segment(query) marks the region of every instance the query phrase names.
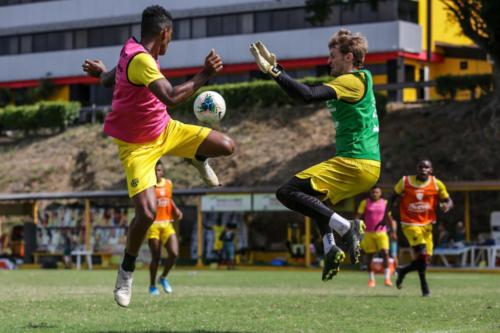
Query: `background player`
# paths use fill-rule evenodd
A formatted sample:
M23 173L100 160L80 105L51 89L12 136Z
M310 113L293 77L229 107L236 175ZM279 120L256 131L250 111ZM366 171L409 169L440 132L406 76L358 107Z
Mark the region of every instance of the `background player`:
M167 276L174 264L178 256L179 250L178 241L174 227L172 222L181 220L183 215L181 211L176 205L172 197L172 193L173 187L170 179L163 178L164 174L164 168L160 159L156 165L155 170L157 181L155 189L157 200L157 211L155 221L148 230L147 235L148 243L151 253L152 258L149 269L150 273L150 281L149 294L158 296L159 292L156 286L156 279L157 271L161 256L161 247L164 246L167 252L167 257L165 261L163 272L160 276L158 281L166 293L172 293L172 288L167 280Z
M386 226L378 224L384 219L387 206L387 201L382 196L382 189L378 186L374 186L370 191L368 198L361 201L357 211L356 218L362 217L366 227L366 232L361 243L361 249L365 252L367 260L367 266L369 274L368 287L375 287L375 273L372 267L373 256L378 253L382 256L384 269L384 285L391 287L392 283L390 278L389 259L389 239Z
M391 198L389 206L390 208L398 197L400 200L400 215L402 231L416 255L416 259L409 264L396 270L398 274L396 282L396 287L401 290L404 277L411 271L418 271L420 281L422 296L431 296L426 277L426 269L428 261L433 252L432 226L436 221L436 212L438 201L441 209L445 214L454 206L444 184L433 175L433 170L431 160L425 159L419 162L417 166L417 174L412 176L405 176L401 178L394 188L394 193Z
M119 270L114 292L115 300L119 306L127 307L131 299L132 277L138 252L148 229L153 222L156 214L155 178L155 165L161 156L168 154L190 159L192 164L196 167L207 184L214 186L220 185L217 177L207 162L207 158L233 154L235 147L234 141L220 132L203 127L185 124L170 118L166 108L185 101L212 77L223 69L222 60L213 48L205 59L203 69L190 80L175 87L163 76L159 69L158 57L165 54L172 37L173 26L171 14L160 6L150 6L143 11L141 22L141 40L137 41L134 37L127 40L120 53L118 65L110 71L106 71L104 64L99 60L86 60L83 65L83 70L92 76L99 78L104 86L114 86L112 110L106 117L104 125L104 132L113 138L118 147L119 155L126 174L129 195L135 205L135 216L129 228L124 258Z
M272 76L279 85L291 96L307 102L318 101L326 101L336 129L336 153L334 157L298 173L277 191L277 198L288 208L313 218L316 222L323 238L325 261L322 280L330 280L337 272L345 254L335 243L332 228L341 236L340 245L348 252L353 263L357 263L360 255L359 245L364 229L363 223L357 219L351 222L333 211L330 206L355 195L369 190L378 180L380 172L379 127L374 97L372 76L368 70L361 70L368 47L366 39L361 35L342 29L332 36L328 44L329 50L328 62L333 80L325 84L311 86L303 84L291 78L277 62L275 55L269 52L263 44L259 42L252 44L250 49L261 71Z

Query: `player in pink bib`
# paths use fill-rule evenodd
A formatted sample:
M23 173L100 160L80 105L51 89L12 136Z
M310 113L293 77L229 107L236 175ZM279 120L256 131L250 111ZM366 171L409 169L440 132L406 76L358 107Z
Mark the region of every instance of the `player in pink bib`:
M369 275L368 287L375 287L375 274L372 266L373 256L379 252L383 259L384 271L384 284L387 286L392 286L389 267L389 256L388 252L389 248L389 241L386 224L381 224L385 217L385 213L388 201L382 198L382 191L380 187L374 186L370 191L369 197L361 202L358 208L357 217L362 217L365 223L366 227L365 235L361 243L361 249L365 252L367 259L367 264Z
M102 86L114 87L112 105L112 110L105 119L104 132L111 137L118 146L119 156L126 174L128 191L135 207L135 217L128 230L127 241L124 258L118 273L114 294L115 300L119 306L127 307L131 301L132 275L138 253L147 231L155 219L157 203L155 192L156 179L155 166L158 160L164 155L172 155L186 158L200 173L205 182L211 186L220 186L219 180L208 164L207 158L231 155L234 151L235 145L232 139L217 131L204 127L185 124L170 118L167 108L185 101L223 68L221 57L212 49L206 58L202 70L187 82L174 87L160 72L158 57L165 54L172 37L173 26L171 14L161 6L151 6L143 10L141 24L141 41L129 37L122 48L117 66L108 72L101 60L86 60L82 66L85 72L100 79Z

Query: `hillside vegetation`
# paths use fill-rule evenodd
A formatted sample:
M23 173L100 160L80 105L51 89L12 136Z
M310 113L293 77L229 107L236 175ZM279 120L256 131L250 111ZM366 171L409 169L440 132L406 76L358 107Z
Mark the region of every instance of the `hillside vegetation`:
M500 129L491 114L482 114L476 110L481 106L476 103L443 104L389 113L381 122L381 141L383 164L381 182L394 182L404 174L413 173L418 159L425 157L430 158L434 163L435 172L444 180L475 180L500 178ZM280 184L301 169L331 157L334 153L334 129L328 112L320 106L311 106L254 110L230 110L223 122L222 131L227 133L237 141L237 152L232 156L211 161L225 186L272 186ZM74 191L124 189L125 183L116 149L111 140L101 133L101 125L85 125L68 128L65 132L50 135L20 138L0 137L0 192ZM177 188L203 186L195 171L181 159L173 157L164 157L168 176L173 179ZM180 120L194 123L194 117L184 116ZM175 118L175 109L171 113Z

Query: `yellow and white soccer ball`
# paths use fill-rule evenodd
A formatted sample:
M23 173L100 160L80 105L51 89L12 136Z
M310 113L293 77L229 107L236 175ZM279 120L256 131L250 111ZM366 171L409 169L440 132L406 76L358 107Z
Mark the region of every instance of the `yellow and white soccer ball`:
M212 91L206 91L198 95L194 102L193 108L196 118L200 121L204 123L211 124L215 124L219 123L224 116L226 111L226 104L224 99L219 93Z

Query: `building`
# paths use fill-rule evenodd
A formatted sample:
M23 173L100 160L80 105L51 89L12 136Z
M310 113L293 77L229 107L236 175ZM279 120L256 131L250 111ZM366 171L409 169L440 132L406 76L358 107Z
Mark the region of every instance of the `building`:
M249 44L260 39L278 55L280 63L295 77L328 74L327 62L327 41L340 26L363 33L369 39L369 52L366 61L376 84L397 83L432 80L443 74L463 74L492 72L485 53L474 46L467 38L460 36L457 24L449 20L440 0L379 0L376 5L369 1L335 5L328 20L319 26L313 26L308 22L303 0L185 0L181 1L145 0L0 0L0 87L13 89L19 97L28 89L38 85L41 79L47 78L58 87L53 98L79 100L85 105L93 104L102 105L110 103L111 91L97 86L95 80L84 75L80 67L85 58L100 58L110 68L116 64L121 45L131 35L139 37L141 13L146 6L159 3L172 12L174 19L174 39L166 56L160 59L162 71L172 82L179 82L197 72L210 49L215 48L223 58L226 70L214 82L236 82L261 77L249 52ZM432 89L407 89L388 92L391 100L408 101L436 97Z

